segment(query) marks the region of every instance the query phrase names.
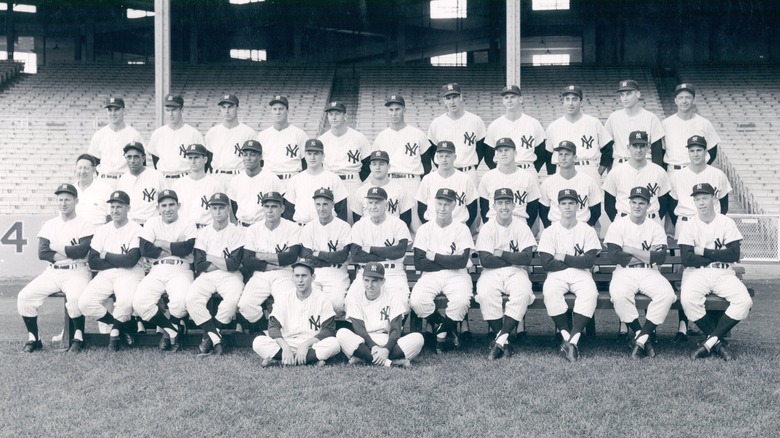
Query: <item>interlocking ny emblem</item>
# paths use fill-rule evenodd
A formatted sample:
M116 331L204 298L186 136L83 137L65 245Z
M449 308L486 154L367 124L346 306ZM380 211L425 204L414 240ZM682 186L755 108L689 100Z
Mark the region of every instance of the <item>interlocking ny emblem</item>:
M179 154L180 156L184 156L186 151L186 148L184 144L181 144L179 148Z
M460 193L462 194L455 193L455 196L459 206L463 206L465 204L466 200L465 196L465 192Z
M222 252L224 258L229 258L231 253L229 249L229 248L225 247Z
M275 247L276 254L277 253L281 253L287 250L288 249L288 245L286 244L280 247L280 246L278 243Z
M659 189L659 185L656 183L652 184L652 186L649 182L647 185L647 189L651 192L653 196L656 196Z
M201 199L201 205L204 209L208 209L208 199L204 194Z
M380 312L381 318L380 316L380 320L389 321L389 311L390 307L389 306L385 306Z
M526 201L528 193L523 191L522 195L519 190L518 190L514 192L514 198L516 203L520 205L522 205L526 203Z
M334 252L337 251L338 247L338 240L334 241L328 241L328 245L327 243L330 252Z
M466 132L464 132L464 144L466 144L470 146L474 145L476 141L476 133L474 132L470 133Z
M241 154L241 148L239 144L240 143L235 143L234 146L234 152L236 156L240 156Z
M417 155L417 150L418 152L419 147L417 143L412 144L410 143L406 143L405 146L405 154L411 157L413 157Z
M718 249L722 249L725 245L725 244L722 240L718 238L719 239L715 239L714 246L715 244L715 249L720 250Z
M263 194L262 192L258 192L257 195L257 205L260 205L262 202Z
M389 199L387 203L387 210L392 213L396 213L398 209L399 201L400 200L395 200Z
M298 153L299 148L298 145L292 145L288 144L286 147L286 155L291 158L296 158Z
M581 138L582 144L582 146L586 149L592 149L593 145L594 138L591 136L586 137L584 134Z
M148 188L143 190L143 200L147 202L152 202L155 200L156 190L153 188Z
M79 242L78 241L76 238L72 238L74 239L71 239L70 244L72 246L78 245Z
M129 248L126 244L122 244L120 249L122 254L127 254L129 252Z
M385 246L388 247L394 246L396 242L394 237L391 241L391 239L386 239L384 242Z
M589 200L588 194L583 197L579 194L577 197L578 208L581 209L587 208L586 207Z
M352 151L347 151L347 156L350 163L357 163L360 161L360 157L359 150L356 150Z
M309 320L310 328L311 330L315 330L319 331L321 328L321 316L317 314L316 320L314 316L310 316Z
M651 250L651 246L647 241L643 241L641 245L642 246L642 250L648 251Z
M522 136L521 139L521 146L526 149L531 150L529 149L533 149L534 145L533 146L534 141L534 137L532 136Z
M509 245L510 251L515 252L519 252L519 250L518 243L513 240L510 240Z
M455 242L451 242L450 246L451 254L452 256L457 250L457 246Z
M575 249L575 256L579 256L584 254L584 250L579 244L575 244L574 251Z

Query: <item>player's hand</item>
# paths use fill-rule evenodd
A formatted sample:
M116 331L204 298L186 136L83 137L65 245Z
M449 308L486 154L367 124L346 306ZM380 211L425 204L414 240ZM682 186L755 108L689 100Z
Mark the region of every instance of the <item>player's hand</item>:
M435 255L436 253L432 251L426 251L425 258L431 261L435 261Z
M651 251L658 251L664 249L664 246L666 245L659 244L657 245L655 245L650 248Z
M372 349L373 364L378 365L383 365L386 360L388 359L389 355L389 350L382 347L374 346Z
M554 257L554 259L562 262L565 261L566 254L564 253L556 253Z
M503 250L497 249L496 249L493 254L496 257L501 258L503 254Z
M286 348L282 348L282 364L285 365L295 365L296 363L296 357L294 352L292 348L288 347Z
M695 246L694 248L694 252L696 255L703 256L704 254L704 249L706 248L699 246Z
M309 349L305 349L301 348L301 349L296 350L295 355L296 364L299 365L305 365L306 363L306 357Z

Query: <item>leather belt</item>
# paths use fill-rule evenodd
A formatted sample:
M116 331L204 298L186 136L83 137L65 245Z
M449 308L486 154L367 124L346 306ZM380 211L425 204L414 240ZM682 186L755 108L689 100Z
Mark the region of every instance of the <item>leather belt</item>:
M617 161L619 163L627 162L631 159L627 158L616 158L615 161Z
M418 178L418 175L414 174L406 173L391 173L388 175L392 178L406 178L410 179L414 178Z
M379 263L386 269L395 269L396 265L395 263ZM361 269L365 269L365 265L363 265L362 264Z
M234 175L240 173L240 171L238 170L223 170L219 169L221 170L214 170L214 173L217 174L223 174Z
M177 179L185 176L189 173L186 172L185 173L171 174L169 174L165 175L165 178L173 179Z
M724 269L728 269L732 266L731 265L727 263L716 262L705 266L703 267L707 268Z
M80 263L76 263L65 265L59 265L51 264L50 262L49 266L54 269L63 270L68 270L77 269L82 267L86 267L86 264Z
M521 169L528 169L532 167L534 165L531 163L516 163L517 167Z
M357 175L355 174L338 174L339 178L343 180L350 180L357 179Z
M588 160L584 160L582 161L577 161L573 164L578 165L591 165L591 163L596 164L595 161Z
M690 218L686 216L679 216L679 220L684 221L682 222L686 222L690 220Z
M199 229L200 229L204 228L209 225L207 224L196 224L196 228Z
M239 225L243 226L244 227L249 227L254 224L250 223L249 223L241 221L237 221Z
M465 167L457 167L456 169L460 171L465 172L476 169L476 166L467 166Z
M287 173L285 174L277 174L277 176L280 180L284 180L292 178L294 175L295 177L295 173Z
M675 170L681 170L686 168L688 166L686 165L670 165L667 167L670 167Z
M659 217L657 213L650 213L652 214L647 214L647 218L654 219L655 219L658 217ZM624 217L629 215L626 213L622 213L621 211L620 216L623 217Z
M651 268L652 266L653 265L642 263L638 263L640 264L629 265L626 267L631 268Z
M122 176L121 175L113 174L100 174L99 177L102 178L114 179L118 179Z
M153 265L161 265L161 264L177 266L180 265L186 265L190 268L190 264L186 262L179 260L163 259L161 260L157 260L153 262Z

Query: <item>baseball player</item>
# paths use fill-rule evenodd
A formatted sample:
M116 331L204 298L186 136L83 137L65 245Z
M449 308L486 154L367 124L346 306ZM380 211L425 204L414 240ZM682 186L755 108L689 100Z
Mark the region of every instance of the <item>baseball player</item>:
M483 158L486 165L491 169L495 167L492 148L486 146L485 141L486 131L484 123L480 117L465 110L465 101L462 95L460 86L456 83L450 83L443 86L441 90L442 102L448 112L435 118L429 126L428 137L431 143L435 148L441 141L448 141L454 145L457 153L452 166L471 177L474 187L478 185L479 181L476 169ZM438 156L436 156L435 164L439 165Z
M318 216L314 204L310 200L316 191L322 188L328 189L334 196L334 208L338 217L347 222L347 201L348 193L340 177L334 173L323 168L324 150L323 143L317 139L309 139L305 144L305 157L307 165L306 170L296 175L288 182L285 197L292 206L292 219L300 224L305 224L313 220Z
M409 287L404 266L404 259L411 236L408 227L400 219L388 214L386 205L388 201L388 194L382 187L372 187L366 195L367 215L353 226L351 231L352 253L352 262L361 264L371 262L376 262L382 265L383 277L383 287L388 293L396 295L403 308L405 314L409 314ZM348 297L360 296L363 292L364 281L354 281L350 287ZM361 278L359 270L355 278Z
M22 351L29 353L43 348L39 337L37 320L38 310L48 296L61 290L66 296L65 306L74 332L69 351L76 353L81 351L85 323L85 319L78 307L79 297L92 277L87 265L87 257L95 226L76 214L76 207L79 201L77 188L70 184L61 184L55 191L59 215L45 222L37 236L39 240L38 255L40 259L48 262L49 266L43 273L34 279L19 292L16 305L28 332L28 339Z
M315 276L314 267L304 262L296 262L293 266L294 289L280 291L270 314L268 334L255 337L252 348L262 359L261 366L267 367L274 361L280 361L284 365L301 365L314 363L318 366L325 366L325 361L339 353L340 349L335 333L335 315L329 299L312 285Z
M720 142L720 138L711 122L707 119L699 115L695 103L696 89L691 83L682 83L675 88L675 103L677 107L677 113L663 120L662 125L666 135L662 160L670 174L683 169L689 164L689 158L686 149L687 141L692 135L706 138L708 142L708 155L707 164L712 164L717 157L717 147Z
M142 228L139 224L129 220L130 200L128 194L122 191L114 191L109 199L112 221L97 228L91 242L88 261L91 269L99 272L89 283L80 296L78 306L82 314L96 319L101 322L112 325L110 333L109 349L116 352L120 346L120 334L129 347L134 343L132 333L136 325L130 320L133 309L134 294L144 275L144 270L138 263L141 257L139 236ZM113 313L108 311L103 303L114 293L115 299Z
M134 142L126 145L123 150L127 164L128 171L121 176L117 184L117 189L129 194L132 203L128 218L142 225L152 217L158 215L157 206L157 197L159 192L165 188L166 184L164 176L154 169L148 168L145 164L145 151L142 143Z
M335 313L339 316L344 315L344 301L350 284L347 269L347 260L351 246L351 229L348 223L333 216L334 194L328 189L322 188L315 191L313 198L317 219L310 222L303 226L299 236L302 247L300 256L310 265L315 268L316 277L313 284L315 288L323 291L331 301Z
M650 337L657 326L663 323L676 297L673 288L658 270L657 266L663 264L666 258L667 238L662 226L654 221L648 219L648 209L654 196L646 186L638 186L631 189L629 195L630 215L619 218L610 225L604 241L607 247L610 257L617 265L608 289L617 316L634 332L632 358L637 359L643 354L654 358L655 354ZM652 299L648 306L645 324L640 324L635 302L635 296L638 292Z
M216 176L206 174L206 164L208 160L208 150L201 144L191 144L186 147L185 156L190 170L182 177L176 179L172 188L178 195L181 203L180 216L187 221L194 222L199 229L211 224L213 216L210 211L208 201L212 194L224 191L221 182Z
M640 103L641 93L638 83L634 80L628 79L620 82L617 91L623 109L617 110L610 114L605 124L605 128L613 140L611 153L607 152L602 153L600 173L616 164L627 162L633 155L630 150L629 134L635 131L645 131L648 135L648 142L650 146L646 152L650 159L652 150L654 156L663 151L663 140L665 133L660 120L655 114L644 109Z
M456 323L461 322L468 311L472 294L472 282L466 269L472 265L470 258L474 245L469 228L453 218L453 212L457 204L456 192L448 188L441 188L436 192L434 208L436 216L433 220L422 225L416 235L414 246L414 255L415 269L423 273L411 291L410 300L411 309L421 318L425 318L434 328L437 340L435 353L439 354L443 351L448 334L452 335L454 348L460 348L460 342L456 332ZM435 297L441 293L447 297L448 303L445 315L441 315L436 309Z
M384 277L385 269L381 262L367 262L362 275L356 283L360 282L364 283L363 292L347 301L347 317L352 325L352 329L344 328L338 330L336 336L341 349L349 359L349 364L356 364L362 361L371 364L389 367L393 366L408 368L411 360L420 353L424 345L424 339L421 333L410 333L402 337L404 313L404 306L397 295L386 291Z
M544 163L549 161L549 154L546 149L546 141L547 135L539 121L523 112L523 99L520 87L516 85L508 85L501 90L502 102L506 109L506 113L488 125L485 141L486 145L495 149L497 141L502 138L508 138L521 147L516 150L515 163L518 168L529 171L539 171Z
M223 326L230 323L235 316L238 304L244 285L242 275L239 271L242 261L245 236L245 230L229 223L230 200L225 193L214 193L208 201L209 209L214 223L198 231L194 248L194 267L197 277L188 289L186 296L186 308L193 322L205 332L198 351L202 355L223 355L223 349L220 331ZM214 317L208 312L207 303L215 292L223 298Z
M232 207L239 225L246 227L264 220L265 211L262 205L262 198L265 193L276 192L284 194L284 183L264 165L262 144L252 139L243 143L241 150L244 171L233 177L227 189L227 194L233 203Z
M186 176L190 167L185 153L189 144L204 144L203 135L195 128L184 122L183 117L183 111L184 101L182 96L170 94L165 97L165 115L168 122L153 132L148 145L148 152L152 157L155 168L166 177L170 189L175 181ZM183 191L175 189L180 196L184 195ZM186 209L186 204L182 204Z
M436 195L441 188L446 188L450 190L450 194L456 198L456 204L453 211L454 220L464 223L470 228L477 216L477 192L474 179L466 173L455 168L454 164L457 160L457 156L453 142L444 140L439 142L436 146L436 160L438 164L438 169L423 178L416 196L418 204L418 213L420 220L424 223L438 216L438 211L428 211L429 206L433 207L437 204L435 199Z
M412 223L412 208L415 204L414 195L410 196L405 186L400 183L401 179L389 179L390 158L387 152L379 150L372 151L369 158L371 173L366 181L358 190L351 193L353 200L352 205L360 206L353 213L353 218L356 224L367 213L368 204L366 196L370 190L376 187L381 187L387 195L387 212L392 216L400 218L410 228Z
M301 246L299 236L300 228L297 224L281 217L285 209L282 195L278 192L268 192L263 196L262 205L265 211L265 220L248 227L246 234L242 264L251 274L238 303L239 317L246 320L249 333L258 333L262 328L259 323L263 315L262 305L269 296L290 291L294 288L291 265L297 260Z
M576 219L580 198L575 189L562 189L557 196L561 219L543 230L537 250L543 267L547 274L543 287L544 304L563 340L560 350L569 362L576 362L579 357L578 343L581 333L595 312L598 298L598 292L590 270L594 264L595 258L602 248L594 228ZM576 296L571 324L567 316L568 306L564 296L569 291Z
M575 151L576 159L575 164L577 171L591 177L599 184L601 180L600 174L605 170L600 165L601 154L609 151L610 143L613 139L598 118L585 114L582 110L583 89L575 85L569 85L563 90L562 97L563 105L566 112L563 116L550 124L547 129L547 137L546 148L551 154L564 140L576 145ZM559 155L553 154L551 158L553 164L558 164Z
M539 216L546 228L552 223L560 220L562 216L560 206L557 202L557 195L564 189L573 190L578 193L577 208L577 220L586 223L591 226L595 225L601 215L601 205L603 194L596 181L584 173L580 173L581 166L576 166L577 154L577 147L571 141L562 141L554 150L556 154L558 171L544 180L540 186L541 198L540 196Z
M509 338L523 318L529 305L534 301L532 286L524 266L530 265L536 241L528 225L523 220L514 220L515 202L515 193L510 187L498 188L492 195L493 203L494 219L484 224L481 229L476 244L483 270L477 282L477 291L476 300L479 304L484 319L496 336L488 357L493 360L503 356L510 357L513 353ZM502 294L506 294L509 298L504 309Z
M77 179L73 185L77 188L79 201L76 205L76 214L88 222L94 225L100 225L104 224L110 220L109 209L108 204L104 201L109 198L112 192L112 187L102 180L95 178L95 173L96 161L94 157L88 154L82 154L77 158L76 165L76 173Z
M92 138L87 152L97 159L97 170L100 179L104 181L110 188L110 190L114 190L117 182L121 175L127 171L126 163L122 153L124 146L133 142L143 142L142 137L138 131L124 121L125 113L125 104L123 99L119 97L108 97L104 103L108 118L108 124L97 131Z
M275 95L269 103L273 124L259 133L256 139L266 147L265 156L265 166L283 182L285 189L282 193L286 192L286 185L288 180L301 171L306 164L303 157L299 152L309 138L304 131L288 122L289 108L287 96Z
M511 189L514 197L514 209L513 216L526 221L529 227L533 226L537 218L539 204L540 192L537 173L534 169L528 170L516 164L516 144L511 138L505 137L494 141L495 156L498 166L483 175L477 191L480 199L480 211L483 223L496 216L496 212L491 207L494 203L493 195L501 188Z
M686 267L683 273L680 300L685 312L706 335L706 341L690 354L692 359L706 357L713 352L725 360L731 360L732 356L721 340L732 328L747 317L753 302L744 284L735 275L731 265L740 261L740 243L743 237L732 219L715 211L717 200L714 187L707 183L694 185L691 194L698 211L697 216L693 218L682 228L678 242L680 248L682 265ZM719 321L712 321L705 311L705 298L710 292L728 301L729 306Z
M236 95L224 94L218 103L223 121L209 129L205 137L205 146L212 155L212 163L213 173L219 177L224 187L227 187L234 176L240 173L243 167L242 152L242 146L248 140L253 140L258 136L256 131L238 120L239 100Z
M151 269L138 286L135 292L132 309L144 320L164 329L159 345L161 350L181 351L182 346L178 334L183 333L187 315L186 304L187 292L194 279L192 267L193 254L197 231L194 223L180 219L178 214L180 205L175 191L163 188L157 197L159 215L151 218L146 222L139 236L141 256L146 257L151 263ZM157 305L163 293L167 293L170 317L166 316L163 309Z

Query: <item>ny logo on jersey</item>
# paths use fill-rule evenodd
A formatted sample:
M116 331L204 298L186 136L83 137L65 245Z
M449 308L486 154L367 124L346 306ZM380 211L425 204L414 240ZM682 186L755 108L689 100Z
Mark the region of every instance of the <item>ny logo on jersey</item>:
M591 136L586 137L584 134L581 138L582 144L582 146L586 149L592 149L593 145L594 138Z
M129 248L126 244L122 244L120 249L122 254L127 254L129 252Z
M574 256L579 256L584 254L584 250L583 249L579 244L575 244L574 248L575 252Z
M230 257L231 253L229 249L227 247L223 249L222 253L224 258L226 258L226 259Z
M277 253L281 253L287 250L288 249L288 245L286 244L280 247L278 243L275 247L276 254Z
M465 196L465 192L460 193L462 194L455 193L455 196L459 206L463 206L465 204L466 200Z
M236 156L241 156L241 148L239 144L240 143L235 143L234 146L234 152Z
M384 242L385 246L388 247L394 246L396 241L395 241L394 237L391 241L391 239L386 239Z
M389 321L389 311L390 307L389 306L385 306L380 312L380 320L387 321Z
M521 139L521 146L526 149L530 150L533 149L534 145L533 146L534 141L534 137L532 136L522 136Z
M72 238L74 239L71 239L70 244L72 246L78 245L79 242L78 241L76 238Z
M419 147L417 143L412 144L410 143L406 143L405 148L405 154L411 157L417 156L416 155L419 148Z
M298 153L299 147L296 145L291 145L289 143L286 147L286 155L291 158L296 158Z
M518 243L513 240L510 240L509 245L510 251L513 252L519 252L519 248Z
M587 208L586 207L589 200L588 194L583 197L580 195L577 196L577 200L578 208L581 209Z
M387 206L387 210L391 213L396 213L398 209L399 201L399 200L388 199Z
M148 188L143 190L143 201L149 202L153 202L155 199L156 194L156 190L153 188Z
M181 144L179 148L179 152L180 156L184 157L186 150L186 148L184 144Z
M715 249L718 250L722 249L725 245L725 243L720 239L718 238L714 240Z
M457 250L457 246L455 242L451 242L450 246L451 254L452 256Z
M470 146L474 145L476 141L476 133L474 132L470 133L466 132L464 132L464 144L466 144Z
M201 199L201 205L204 209L208 209L208 199L204 194Z
M647 185L647 189L650 191L653 196L657 196L657 193L660 187L659 186L657 183L652 184L652 186L649 182Z
M327 243L330 252L334 252L337 251L338 247L338 240L334 241L328 241L328 245Z
M257 205L261 205L262 204L263 192L258 192L257 195Z
M321 327L321 316L319 315L318 314L316 320L314 316L310 316L309 321L311 331L312 330L320 331Z
M646 251L650 251L651 250L651 246L647 241L643 241L641 245L642 249L642 250Z
M526 203L526 201L528 193L523 191L522 195L519 190L518 190L514 192L514 197L515 201L518 205L522 205Z
M360 161L360 157L359 150L356 150L352 151L347 151L347 156L350 163L357 163Z

